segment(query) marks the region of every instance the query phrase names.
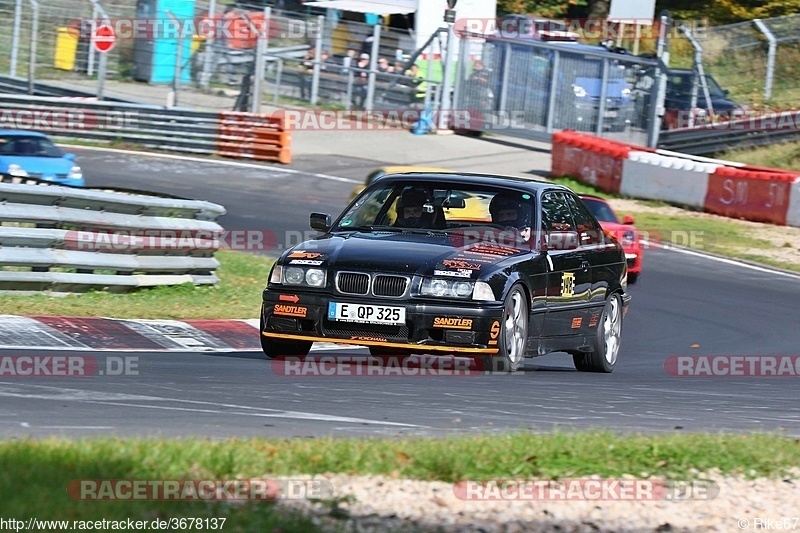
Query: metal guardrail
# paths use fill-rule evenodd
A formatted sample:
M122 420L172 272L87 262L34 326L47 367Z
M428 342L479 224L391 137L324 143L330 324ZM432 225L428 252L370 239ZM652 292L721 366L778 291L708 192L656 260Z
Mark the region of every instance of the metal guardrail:
M283 122L267 115L219 112L208 112L182 108L167 108L149 105L87 101L56 98L0 94L0 129L11 126L21 129L32 129L49 133L57 137L104 141L122 141L158 149L290 163L291 159L291 136L285 131ZM285 133L267 141L262 138L253 139L252 125L258 125L258 137L269 137L268 132ZM237 119L247 124L249 129L238 130L231 125L230 115L236 115ZM273 150L264 150L264 144L273 144Z
M85 189L54 185L34 179L3 176L0 180L0 290L38 292L48 290L55 292L84 292L91 289L124 292L141 287L190 283L201 285L217 283L215 272L220 263L213 257L224 230L215 220L226 212L222 206L208 202L152 196L143 193Z
M97 96L95 92L73 89L37 81L34 85L34 96L55 97L94 98ZM28 79L15 76L0 75L0 93L11 94L27 94L29 87ZM121 102L134 103L133 101L115 97L104 96L104 100L111 102Z
M788 112L786 113L744 118L731 121L690 128L685 128L663 131L660 136L659 148L696 155L711 154L737 148L757 147L800 139L800 130L797 126L800 116L800 112Z

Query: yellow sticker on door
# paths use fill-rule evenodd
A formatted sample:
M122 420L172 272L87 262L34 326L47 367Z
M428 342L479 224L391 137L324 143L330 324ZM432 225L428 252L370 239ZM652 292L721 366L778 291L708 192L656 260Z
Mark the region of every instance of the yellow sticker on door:
M570 297L574 296L575 282L574 273L562 273L561 296L564 297Z

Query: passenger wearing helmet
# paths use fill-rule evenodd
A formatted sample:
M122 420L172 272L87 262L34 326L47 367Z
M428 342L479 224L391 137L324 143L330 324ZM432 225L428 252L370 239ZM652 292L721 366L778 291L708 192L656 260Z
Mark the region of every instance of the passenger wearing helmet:
M527 241L530 237L530 214L531 210L527 201L518 193L503 192L494 196L490 203L489 209L493 223L517 229L520 233L523 239Z
M393 226L412 228L431 228L433 221L433 214L425 211L424 205L428 202L427 194L420 190L413 189L403 192L396 204L397 218Z

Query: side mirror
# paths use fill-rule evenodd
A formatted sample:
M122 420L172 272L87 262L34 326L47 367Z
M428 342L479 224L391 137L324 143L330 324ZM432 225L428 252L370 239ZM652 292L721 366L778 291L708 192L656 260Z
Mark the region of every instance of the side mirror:
M722 91L725 96L728 96L730 94L730 90L726 89L725 89Z
M623 224L628 225L633 225L635 222L635 220L633 216L629 215L625 215L623 219Z
M62 156L66 159L72 161L75 159L75 154L71 153L67 153Z
M312 213L310 216L310 228L325 233L327 233L331 228L332 221L330 215L326 213Z
M580 246L579 235L577 231L564 231L555 230L545 233L545 241L543 244L543 249L549 251L572 250L576 249Z

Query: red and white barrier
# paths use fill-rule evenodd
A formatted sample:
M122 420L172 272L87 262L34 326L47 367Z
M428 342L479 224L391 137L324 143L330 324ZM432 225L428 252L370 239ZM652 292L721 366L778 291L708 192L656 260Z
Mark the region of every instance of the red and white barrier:
M800 173L767 168L751 167L737 163L700 158L669 152L656 151L571 131L563 131L553 135L552 176L569 176L606 191L643 199L658 200L692 207L728 217L800 227Z
M608 143L603 139L566 130L553 135L552 175L557 176L569 176L598 187L608 192L619 192L623 171L623 163L631 150L629 146L619 143ZM556 142L557 136L561 142Z
M625 196L657 199L673 203L677 203L700 209L704 207L708 189L708 175L716 170L717 165L675 158L649 152L632 151L623 164L623 174L620 193Z
M795 181L791 186L790 190L789 205L787 216L786 224L790 226L800 227L800 181Z

